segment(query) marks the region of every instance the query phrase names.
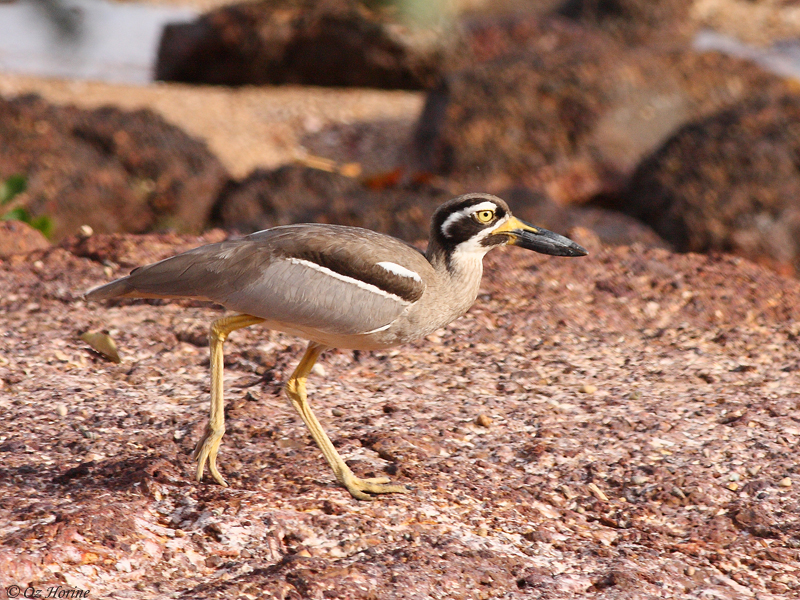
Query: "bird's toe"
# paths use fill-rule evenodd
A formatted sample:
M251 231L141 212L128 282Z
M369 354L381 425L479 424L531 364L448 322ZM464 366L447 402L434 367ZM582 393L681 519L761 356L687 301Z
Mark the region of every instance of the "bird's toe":
M391 484L390 479L385 477L361 479L352 475L345 478L344 485L354 498L361 500L373 500L375 495L393 493L407 493L411 490L400 484Z

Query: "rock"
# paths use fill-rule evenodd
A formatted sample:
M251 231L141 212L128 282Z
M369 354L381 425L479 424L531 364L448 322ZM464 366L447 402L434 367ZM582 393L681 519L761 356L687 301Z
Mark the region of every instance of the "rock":
M49 247L51 245L43 234L26 223L14 220L0 221L0 258L21 254L27 254L36 250L41 250Z
M682 128L654 154L639 166L616 207L650 225L680 251L731 251L788 271L796 270L800 264L800 176L797 169L797 157L800 152L800 95L776 97L766 96L746 101Z
M301 84L307 85L372 87L386 89L420 89L430 86L438 75L445 51L440 42L443 38L430 31L412 31L402 27L384 12L372 10L353 0L333 0L294 3L279 0L267 2L245 2L218 8L187 24L170 24L165 29L159 46L156 74L158 80L222 85Z
M507 53L447 75L437 87L430 91L415 132L414 159L419 170L448 176L476 187L495 189L517 183L545 191L559 203L582 202L594 197L618 193L643 157L657 149L679 126L766 89L788 91L788 83L742 60L715 54L704 54L667 44L633 51L605 33L580 27L561 18L537 22L526 21L518 43L508 45ZM513 35L522 25L513 21L496 32L500 40Z
M557 11L561 15L590 26L598 27L618 38L630 43L641 43L655 36L675 35L688 32L693 24L690 15L694 4L693 0L662 0L655 2L648 0L565 0Z
M215 211L216 222L223 228L246 233L279 225L304 222L332 223L363 227L383 232L408 241L427 239L430 215L437 206L452 196L447 191L431 187L401 186L383 189L371 189L355 179L338 174L298 165L288 165L272 171L257 170L244 180L232 185L223 193Z
M630 245L636 243L649 247L669 248L669 244L660 237L649 227L639 220L617 211L591 207L564 206L554 201L546 195L522 186L516 186L502 191L499 196L507 200L515 215L528 222L562 233L577 229L588 230L583 234L584 240L578 243L589 249L585 243L605 245ZM587 238L597 238L595 243ZM570 239L575 239L571 232Z
M224 168L201 141L190 137L149 110L129 112L109 107L92 110L54 106L35 96L27 96L10 100L0 99L0 179L16 174L25 175L28 189L20 195L22 204L33 216L48 215L54 223L53 238L58 240L88 224L95 232L142 232L170 227L182 231L197 231L204 227L214 201L227 178Z

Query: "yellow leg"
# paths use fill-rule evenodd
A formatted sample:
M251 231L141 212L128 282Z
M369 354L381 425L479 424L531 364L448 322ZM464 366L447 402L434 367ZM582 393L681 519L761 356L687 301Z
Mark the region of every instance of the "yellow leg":
M193 453L192 458L197 461L197 480L201 482L206 461L208 461L209 470L214 479L223 486L227 487L227 483L218 471L216 464L216 458L222 438L225 432L224 415L223 382L223 344L230 333L238 329L263 322L264 319L248 315L235 315L219 319L212 324L209 335L210 345L211 390L210 417L204 434L197 444Z
M361 479L355 476L340 456L312 411L308 403L305 383L308 375L320 355L326 348L314 342L310 342L304 355L286 385L286 391L293 405L300 415L338 480L356 499L365 500L373 499L372 494L397 493L405 493L409 490L401 485L391 485L388 478L382 478Z

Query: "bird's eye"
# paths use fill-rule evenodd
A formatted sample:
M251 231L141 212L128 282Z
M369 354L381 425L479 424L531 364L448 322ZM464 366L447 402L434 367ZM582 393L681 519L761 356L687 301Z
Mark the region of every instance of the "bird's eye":
M474 212L474 217L477 222L482 224L486 224L490 222L494 219L495 214L493 210L481 210L475 213Z

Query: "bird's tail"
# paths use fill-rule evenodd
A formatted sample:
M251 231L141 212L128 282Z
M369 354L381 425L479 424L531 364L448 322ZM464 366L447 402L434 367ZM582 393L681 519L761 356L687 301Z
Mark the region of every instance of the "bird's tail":
M129 277L127 276L105 284L95 287L87 291L83 296L88 300L101 300L122 297L128 297L136 291L129 281Z

